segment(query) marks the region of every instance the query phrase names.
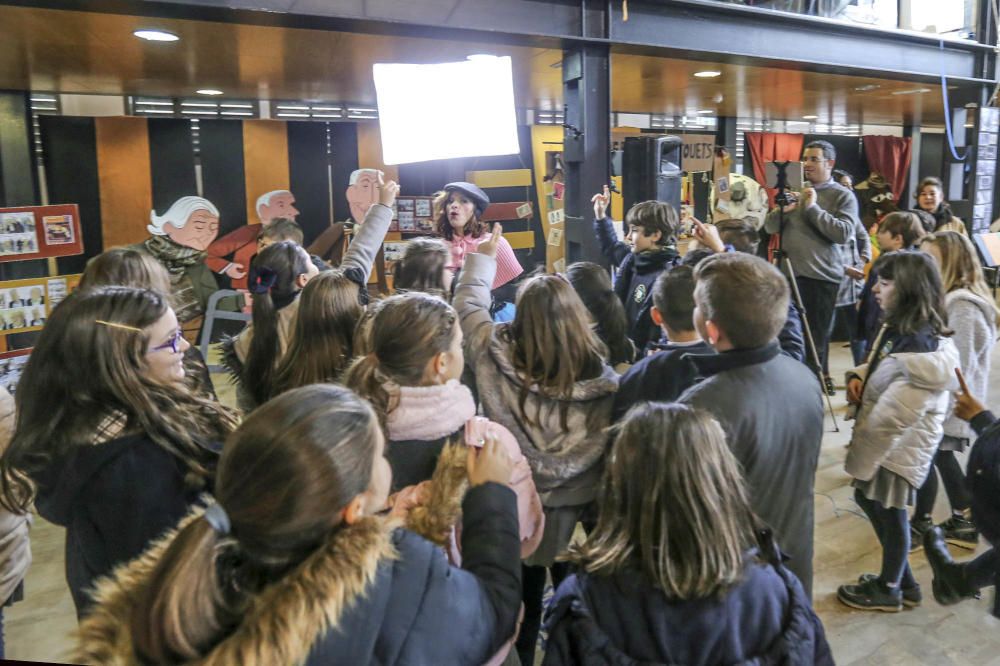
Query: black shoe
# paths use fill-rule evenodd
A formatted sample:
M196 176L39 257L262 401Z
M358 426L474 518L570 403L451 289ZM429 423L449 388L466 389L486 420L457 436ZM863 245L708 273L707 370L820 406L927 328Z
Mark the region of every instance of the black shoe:
M863 610L877 610L887 612L900 612L902 608L902 595L899 588L889 588L883 585L877 577L855 585L843 585L838 588L837 595L838 600L850 607Z
M933 572L932 589L935 600L941 605L953 605L965 599L978 597L978 590L973 589L968 583L964 574L963 566L954 562L947 547L943 531L938 527L933 527L924 534L924 546L925 554Z
M910 552L918 551L923 548L923 536L925 532L934 526L932 518L928 515L923 517L916 517L910 521L910 531L911 541Z
M953 516L939 526L944 533L945 541L950 544L971 550L976 550L978 543L978 531L974 524L970 521L958 516Z
M913 587L907 588L901 588L901 597L903 606L910 608L915 608L920 606L922 602L922 592L919 584ZM878 579L878 575L869 573L860 575L858 581L860 585L870 581Z
M833 381L830 376L824 376L824 386L827 396L835 396L835 386Z

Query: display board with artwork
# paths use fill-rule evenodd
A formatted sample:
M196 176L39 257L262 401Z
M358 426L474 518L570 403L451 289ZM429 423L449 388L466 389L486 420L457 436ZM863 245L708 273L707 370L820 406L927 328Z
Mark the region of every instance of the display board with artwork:
M40 330L44 325L51 310L79 284L80 275L73 275L43 278L35 278L0 282L0 337L9 334Z
M432 218L432 197L424 196L422 197L398 197L393 208L394 212L393 221L389 230L412 234L434 234L434 222Z
M74 204L59 205L0 208L0 262L16 261L83 254L83 249L78 206Z
M17 385L30 354L31 349L23 349L4 352L0 352L0 386L7 390L11 395L15 394Z

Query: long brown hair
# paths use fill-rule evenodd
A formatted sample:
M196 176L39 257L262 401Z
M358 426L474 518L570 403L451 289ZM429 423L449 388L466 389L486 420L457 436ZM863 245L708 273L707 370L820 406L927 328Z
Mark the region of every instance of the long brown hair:
M344 384L371 402L384 426L386 417L395 407L399 396L386 387L394 383L399 386L421 386L429 362L437 355L450 349L458 316L453 308L439 298L417 292L412 292L390 297L381 302L370 322L366 353L355 360L344 375Z
M90 289L106 286L127 286L155 290L168 297L172 291L169 274L161 263L147 253L127 247L116 247L108 250L90 259L87 263L79 284L78 289Z
M946 293L959 289L967 289L981 298L991 307L995 320L999 313L989 287L986 281L975 249L970 240L963 234L953 231L939 231L924 237L920 244L934 246L941 257L940 270L943 288Z
M609 363L614 366L623 363L633 363L638 353L628 335L628 320L623 304L614 292L608 270L599 265L591 262L576 262L567 267L566 276L590 314L597 334L609 351Z
M448 218L447 206L452 195L472 200L460 191L440 191L434 196L432 209L436 233L448 241L452 240L455 234ZM486 226L474 212L470 219L463 228L462 236L474 238L480 238L485 232Z
M922 252L892 252L879 258L876 266L878 278L893 281L893 297L885 309L885 321L901 334L916 334L926 325L930 326L935 335L950 336L952 332L947 326L947 315L940 273L932 258Z
M256 592L278 580L324 544L340 527L342 510L352 499L370 486L377 440L377 419L369 406L347 389L331 385L313 385L289 391L254 411L226 443L219 463L214 495L230 519L230 536L221 536L203 517L186 524L166 550L140 595L131 621L132 640L139 657L150 663L188 662L202 657L237 625Z
M393 273L393 287L398 291L417 291L439 296L450 301L450 294L444 283L444 270L450 258L449 249L440 238L417 238L408 242L401 258L395 265Z
M150 340L146 330L166 314L168 306L164 296L155 291L121 287L107 287L74 292L55 308L40 335L19 382L15 398L18 418L12 443L0 461L0 503L11 511L24 512L35 496L35 477L51 463L77 447L92 444L109 418L122 424L121 433L144 432L149 438L181 460L190 471L192 484L202 483L209 477L214 454L209 454L204 445L220 442L237 425L232 413L213 400L203 398L182 385L161 382L147 375L146 355Z
M621 424L610 453L600 497L598 524L582 545L570 549L570 558L580 563L587 572L608 576L628 569L639 569L651 584L663 591L669 598L681 600L708 598L722 593L742 579L746 551L756 543L755 528L757 524L738 463L730 451L720 424L707 412L681 404L642 403L632 408Z
M244 387L258 405L266 401L273 391L275 373L283 353L281 347L278 326L278 311L289 305L298 297L300 290L296 282L297 276L307 273L309 257L301 247L291 241L279 241L261 251L254 259L248 274L248 284L253 295L252 314L253 333L242 369L241 379Z
M526 413L526 402L533 386L537 386L543 396L560 402L560 415L562 430L567 431L568 407L576 381L598 377L603 371L606 348L590 325L586 307L568 281L559 275L543 275L531 277L523 283L517 292L515 320L504 326L503 333L511 344L512 362L522 382L519 397L519 409L522 417L530 424L536 424L541 418L541 402L538 411L533 417Z
M303 288L296 323L286 352L275 373L273 395L308 384L337 381L354 354L354 331L365 309L359 302L359 286L338 270L323 272L314 278Z

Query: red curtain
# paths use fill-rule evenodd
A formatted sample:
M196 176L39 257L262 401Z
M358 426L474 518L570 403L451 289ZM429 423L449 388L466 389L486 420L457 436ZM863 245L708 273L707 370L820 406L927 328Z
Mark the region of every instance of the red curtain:
M801 157L804 137L802 134L791 134L752 132L746 132L745 136L750 150L754 173L754 179L762 185L766 184L766 178L765 163L772 161L800 161ZM773 207L776 190L767 188L770 203Z
M877 172L882 175L890 185L897 202L906 201L904 191L911 161L912 149L912 139L890 136L863 136L863 146L870 171Z

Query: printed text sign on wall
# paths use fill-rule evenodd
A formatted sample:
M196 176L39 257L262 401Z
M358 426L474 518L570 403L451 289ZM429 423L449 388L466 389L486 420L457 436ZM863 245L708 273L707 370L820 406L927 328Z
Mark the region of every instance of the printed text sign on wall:
M683 139L681 163L681 168L689 173L696 172L713 171L713 154L715 143L715 135L689 134L683 134Z

